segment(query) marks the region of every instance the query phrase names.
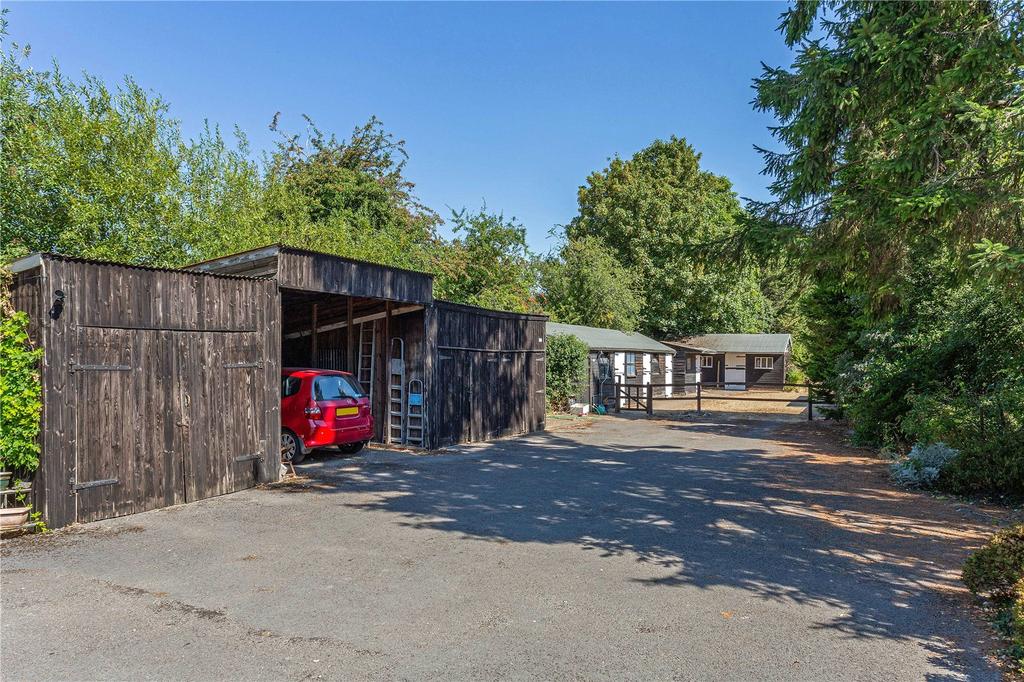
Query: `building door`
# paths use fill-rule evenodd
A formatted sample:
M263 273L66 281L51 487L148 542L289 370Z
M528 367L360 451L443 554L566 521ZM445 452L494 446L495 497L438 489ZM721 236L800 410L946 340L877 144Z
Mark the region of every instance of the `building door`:
M78 327L77 356L70 365L75 391L67 398L73 403L76 434L72 491L76 499L76 521L85 522L154 509L252 487L258 481L257 469L266 447L267 396L262 377L262 336L254 332L211 332L91 327Z
M746 390L746 358L745 354L725 353L725 365L724 378L726 390Z

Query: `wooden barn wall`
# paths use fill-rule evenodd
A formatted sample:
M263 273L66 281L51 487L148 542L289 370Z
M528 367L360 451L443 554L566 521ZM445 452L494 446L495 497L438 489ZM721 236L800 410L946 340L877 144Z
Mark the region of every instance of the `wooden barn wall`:
M764 353L748 353L746 356L746 382L748 385L784 383L786 379L786 354ZM773 367L771 370L755 369L755 357L773 357ZM782 387L773 387L769 387L777 390Z
M436 356L427 362L436 366L431 378L428 426L431 448L524 433L543 429L545 416L545 317L492 311L437 301L428 315L427 328L437 341L427 344L436 350Z
M271 281L235 279L79 261L47 258L43 262L43 293L61 288L67 295L63 312L56 320L45 316L42 325L44 405L43 454L35 485L42 489L41 511L51 527L136 512L241 489L279 476L279 310L277 286ZM118 483L73 489L72 483L94 483L109 479Z
M327 255L283 248L279 255L277 277L280 286L294 289L425 304L432 301L432 288L433 280L430 275L349 260Z

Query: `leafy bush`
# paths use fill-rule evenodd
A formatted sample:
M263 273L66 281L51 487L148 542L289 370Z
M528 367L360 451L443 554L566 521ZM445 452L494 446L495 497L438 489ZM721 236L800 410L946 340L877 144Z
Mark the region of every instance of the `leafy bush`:
M38 367L41 351L33 347L28 334L29 317L24 313L14 309L10 294L10 274L3 270L3 280L0 284L2 315L0 322L0 416L0 468L24 477L35 471L39 463L39 447L38 438L42 405Z
M973 553L965 562L962 572L963 582L973 593L998 599L1013 596L1015 588L1024 576L1024 524L1019 524L999 531L981 548ZM1016 598L1020 599L1021 594L1018 590Z
M1013 646L1012 656L1017 662L1018 671L1024 672L1024 576L1014 584L1011 608L1010 608L1012 628L1011 635Z
M557 334L549 336L547 340L546 383L547 406L550 411L561 412L567 411L571 398L579 396L585 388L588 375L588 365L589 347L575 335Z
M958 451L942 443L936 443L928 445L915 444L907 455L894 461L890 466L890 474L897 483L911 487L926 488L933 488L953 461L960 455Z
M792 363L787 369L785 380L786 383L798 384L803 383L808 383L808 378L805 372L799 367ZM792 387L785 387L785 391L798 392L804 390L799 387L794 386Z
M1018 671L1024 672L1024 523L997 532L985 546L973 553L965 562L962 573L962 580L973 593L991 599L996 609L992 624L997 632L1011 642L1004 654L1015 661Z
M870 325L846 324L842 352L808 365L813 377L824 379L835 391L838 405L851 423L857 443L904 450L914 443L944 443L961 452L937 484L956 493L988 493L1024 495L1024 317L1019 313L1024 305L1024 289L1014 289L979 280L951 287L948 278L933 274L914 278L915 297L906 308ZM820 374L822 361L832 358L833 374Z

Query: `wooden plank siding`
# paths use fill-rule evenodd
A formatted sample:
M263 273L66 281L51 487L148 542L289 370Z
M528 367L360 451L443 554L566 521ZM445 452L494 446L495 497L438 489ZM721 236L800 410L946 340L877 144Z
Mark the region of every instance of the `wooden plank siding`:
M435 447L532 432L544 427L546 371L544 316L508 313L439 301L435 301L428 316L427 352L434 355L428 363L436 367L429 386L428 423L429 445Z
M279 313L276 285L270 281L224 277L46 256L38 270L42 302L34 310L44 350L42 373L44 406L41 467L35 479L36 503L51 527L136 512L241 489L278 476L279 404ZM46 315L47 299L58 288L66 293L64 310L55 320Z
M282 247L278 255L277 279L280 286L295 289L402 302L426 304L431 302L433 277L428 274L415 272L318 253Z
M748 387L760 384L771 384L784 383L786 379L787 354L759 353L747 353L746 358L746 383ZM755 357L773 357L773 366L772 370L755 369ZM778 391L781 387L766 386Z
M36 507L51 527L148 510L239 490L279 476L281 359L348 369L356 340L342 322L369 315L378 331L376 366L384 383L392 337L405 340L406 380L422 379L425 397L425 448L537 431L545 425L545 316L509 313L433 300L431 275L282 247L269 247L182 270L152 268L48 255L26 260L15 280L15 304L31 316L30 332L44 350L41 371L43 399L42 459L33 484ZM387 424L386 389L376 390L375 418L382 429ZM47 314L56 290L65 291L64 310L53 320Z

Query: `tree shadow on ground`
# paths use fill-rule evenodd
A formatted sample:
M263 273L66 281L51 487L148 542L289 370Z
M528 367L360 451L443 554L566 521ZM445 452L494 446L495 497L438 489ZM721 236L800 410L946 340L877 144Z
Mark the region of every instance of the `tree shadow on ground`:
M714 416L696 421L655 421L642 427L632 424L638 417L608 417L591 430L551 433L464 448L463 454L440 459L411 457L374 462L371 454L356 471L325 467L315 475L337 492L379 493L368 502L344 503L349 508L397 513L408 526L454 532L470 538L507 542L572 543L603 557L624 557L669 569L669 576L641 581L662 589L680 586L740 588L767 600L841 608L843 615L815 624L851 638L891 638L912 640L927 648L936 667L947 672L932 679L957 679L981 668L979 630L970 626L957 572L968 547L980 544L992 528L941 501L896 489L887 483L883 465L860 451L829 444L812 425L797 421L737 420Z

